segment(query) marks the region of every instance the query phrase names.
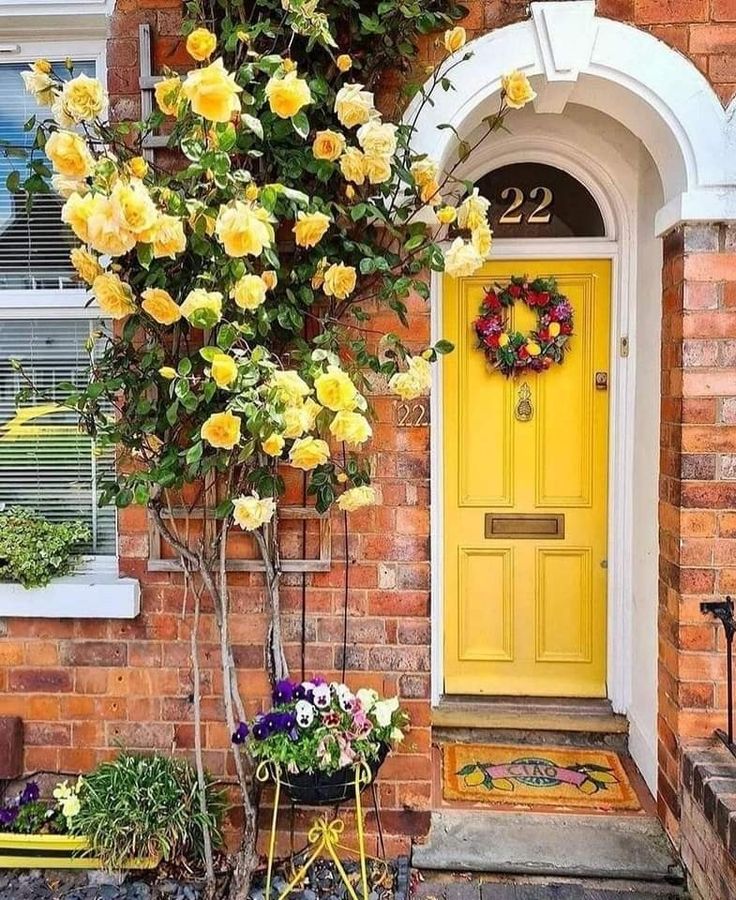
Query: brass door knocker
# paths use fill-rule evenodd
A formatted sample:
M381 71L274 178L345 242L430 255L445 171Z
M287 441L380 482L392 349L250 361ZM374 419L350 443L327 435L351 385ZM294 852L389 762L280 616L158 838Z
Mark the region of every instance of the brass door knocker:
M517 400L515 411L515 418L521 422L526 422L532 420L534 413L534 408L531 399L531 392L528 384L525 382L520 385Z

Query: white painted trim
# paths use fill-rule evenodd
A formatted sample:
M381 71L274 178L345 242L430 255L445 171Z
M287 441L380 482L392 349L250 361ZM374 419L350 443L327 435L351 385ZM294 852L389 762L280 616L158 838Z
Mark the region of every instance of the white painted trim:
M2 0L2 6L0 6L0 18L15 16L32 17L45 16L97 16L106 17L111 15L116 0L63 0Z
M90 573L55 579L47 587L27 589L18 584L0 583L0 617L98 619L133 619L140 613L140 588L137 579Z
M465 139L499 103L501 76L516 67L527 73L540 96L539 111L561 113L568 102L590 107L616 119L643 142L656 163L664 187L664 204L657 216L656 225L659 235L684 220L736 221L736 116L726 112L707 80L687 58L648 33L626 24L594 16L594 0L567 0L563 2L532 2L530 19L486 33L468 44L458 55L473 51L473 57L452 72L453 91L438 92L433 106L424 105L411 142L416 152L429 154L444 166L452 161L458 146L454 131ZM405 122L413 122L422 101L419 93L406 112ZM453 130L437 126L450 124Z

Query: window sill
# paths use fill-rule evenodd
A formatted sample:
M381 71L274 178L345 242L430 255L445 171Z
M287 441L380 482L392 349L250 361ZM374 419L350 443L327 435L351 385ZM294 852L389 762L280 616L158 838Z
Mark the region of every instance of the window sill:
M0 617L98 619L135 619L140 611L140 588L137 579L118 577L115 571L85 572L70 576L54 579L47 587L27 589L16 583L0 583Z

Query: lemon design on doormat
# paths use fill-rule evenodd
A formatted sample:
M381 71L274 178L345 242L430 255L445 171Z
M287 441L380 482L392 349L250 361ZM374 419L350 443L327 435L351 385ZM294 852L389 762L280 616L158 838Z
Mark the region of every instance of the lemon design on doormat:
M619 781L610 768L591 763L586 763L563 766L559 765L551 760L539 757L521 757L508 763L498 764L477 762L463 766L456 774L461 777L467 787L482 787L489 791L515 791L515 781L528 787L543 789L569 785L586 794L591 795L607 789L609 785L619 785Z

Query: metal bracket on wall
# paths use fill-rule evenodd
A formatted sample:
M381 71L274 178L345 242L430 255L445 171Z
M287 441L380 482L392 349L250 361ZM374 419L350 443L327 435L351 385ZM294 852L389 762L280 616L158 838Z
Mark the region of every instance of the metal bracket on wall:
M141 100L141 119L145 120L154 109L154 92L156 84L163 79L163 76L152 74L152 49L151 28L149 24L139 24L139 84ZM148 161L152 161L155 149L166 147L168 142L168 135L147 135L143 142L143 155Z

